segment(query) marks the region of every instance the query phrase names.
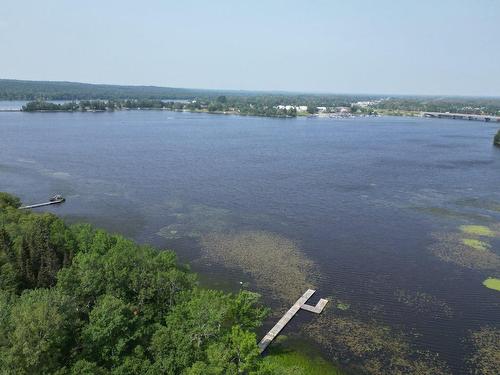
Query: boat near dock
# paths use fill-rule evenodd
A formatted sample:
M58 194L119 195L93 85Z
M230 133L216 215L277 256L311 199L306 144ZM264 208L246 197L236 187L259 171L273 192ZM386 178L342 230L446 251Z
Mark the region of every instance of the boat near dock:
M51 205L63 203L65 200L65 198L61 195L57 194L50 198L48 202L41 203L30 205L22 206L18 208L20 209L29 209L41 207Z

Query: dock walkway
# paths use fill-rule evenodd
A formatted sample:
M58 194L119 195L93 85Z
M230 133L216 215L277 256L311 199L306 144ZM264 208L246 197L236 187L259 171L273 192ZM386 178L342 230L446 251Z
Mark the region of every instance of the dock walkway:
M56 204L58 204L64 202L64 199L60 200L52 201L36 204L23 206L19 207L19 209L28 209L40 207Z
M316 306L307 305L306 303L309 298L315 293L316 290L308 289L295 303L283 316L276 324L264 337L259 343L258 346L260 350L260 353L264 352L267 347L275 338L300 309L308 311L319 314L327 304L328 300L324 299L320 299Z

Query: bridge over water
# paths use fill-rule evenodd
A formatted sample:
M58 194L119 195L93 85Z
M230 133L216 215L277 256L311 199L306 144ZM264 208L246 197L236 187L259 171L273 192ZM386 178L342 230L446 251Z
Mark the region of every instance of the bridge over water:
M464 120L469 120L490 122L500 122L500 116L484 115L466 114L458 113L454 113L444 112L446 113L438 112L423 112L422 114L424 117L437 118L457 119Z

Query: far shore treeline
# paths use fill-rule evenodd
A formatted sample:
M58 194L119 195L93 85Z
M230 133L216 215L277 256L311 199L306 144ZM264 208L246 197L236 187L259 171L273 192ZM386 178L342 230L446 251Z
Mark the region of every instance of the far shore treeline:
M191 89L148 86L128 86L93 84L66 82L28 81L0 79L0 100L24 100L33 102L25 109L34 111L43 110L58 110L71 111L80 110L84 107L90 110L110 110L124 108L160 108L192 110L201 110L207 112L221 112L268 116L292 116L300 115L296 108L307 108L303 114L311 114L317 112L319 107L329 112L334 112L340 108L347 108L354 113L369 114L409 115L422 112L445 112L500 116L500 98L496 97L405 96L352 94L325 94L251 91ZM68 104L56 104L51 101L68 101ZM80 105L80 101L86 101L85 106Z
M201 288L189 268L178 263L174 252L167 250L161 251L147 245L139 245L121 236L96 229L88 224L66 225L60 218L48 213L34 213L18 209L21 203L19 199L6 193L0 193L0 369L2 374L192 374L306 374L311 372L288 361L276 361L277 356L272 353L264 358L259 353L255 331L269 311L259 303L259 294L243 290L235 294Z

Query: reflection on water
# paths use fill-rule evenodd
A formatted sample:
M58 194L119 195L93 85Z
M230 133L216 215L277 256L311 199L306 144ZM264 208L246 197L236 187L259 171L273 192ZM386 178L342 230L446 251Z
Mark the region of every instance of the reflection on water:
M278 312L312 284L321 296L331 296L332 302L321 317L302 314L297 321L333 358L360 365L373 372L424 371L438 372L446 366L454 373L466 373L471 362L495 363L495 343L481 346L471 339L471 332L481 332L489 339L484 327L495 330L500 326L500 293L481 284L489 277L500 278L500 238L478 234L479 225L497 233L500 220L500 151L490 145L497 125L474 122L399 118L319 119L274 119L182 113L163 111L131 111L111 113L0 113L0 189L19 195L25 203L37 203L58 192L68 197L63 205L44 208L73 222L84 220L143 242L175 248L181 259L192 263L207 284L237 289L241 280L261 292Z

